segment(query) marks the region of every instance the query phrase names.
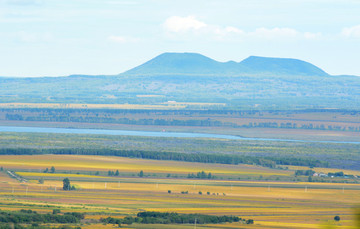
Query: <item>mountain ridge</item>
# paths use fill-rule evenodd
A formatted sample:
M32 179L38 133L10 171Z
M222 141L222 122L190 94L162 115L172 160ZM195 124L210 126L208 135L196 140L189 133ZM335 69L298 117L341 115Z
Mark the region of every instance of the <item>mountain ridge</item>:
M198 53L175 53L167 52L159 55L144 63L119 75L142 75L146 76L163 75L212 75L237 76L252 75L295 76L322 76L320 77L330 76L325 71L314 65L308 62L296 59L288 58L263 57L257 56L251 56L239 62L232 61L220 62Z

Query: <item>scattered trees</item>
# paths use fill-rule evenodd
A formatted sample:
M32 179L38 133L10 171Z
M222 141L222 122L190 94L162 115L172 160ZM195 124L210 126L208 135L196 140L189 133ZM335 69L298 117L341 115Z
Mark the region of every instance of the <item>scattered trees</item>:
M300 176L302 175L307 176L311 176L316 173L314 172L316 171L311 170L296 170L295 172L295 176Z
M75 186L71 186L70 181L68 178L65 178L63 181L63 190L69 191L72 190L76 190Z
M108 176L119 176L120 175L119 170L114 171L110 170L108 172ZM99 172L96 172L95 175L99 175Z
M212 172L207 173L203 171L199 172L195 175L194 173L188 174L187 178L191 178L206 179L211 179L216 178L210 173Z
M53 165L50 169L50 173L55 173L55 168ZM47 168L42 172L47 173L49 172L49 169Z

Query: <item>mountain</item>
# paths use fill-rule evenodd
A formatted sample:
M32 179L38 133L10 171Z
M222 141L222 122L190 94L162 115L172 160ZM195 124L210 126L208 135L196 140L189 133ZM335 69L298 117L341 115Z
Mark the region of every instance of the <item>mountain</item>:
M235 68L237 63L222 63L197 53L164 53L156 57L139 66L132 69L124 73L126 75L177 75L181 74L192 75L203 75L222 74L226 71L226 67L231 68Z
M171 101L183 102L195 104L200 103L224 103L227 107L245 109L256 107L261 109L337 108L360 109L360 77L352 76L332 76L312 64L297 59L257 57L251 56L240 62L220 62L196 53L164 53L139 66L119 75L111 76L101 75L97 76L75 75L64 77L18 78L0 78L0 103L69 103L142 104L161 104Z
M197 53L164 53L156 57L141 65L123 73L122 75L139 75L148 76L171 75L205 75L242 76L254 75L291 76L329 76L326 72L319 68L307 62L301 60L285 58L274 58L251 56L240 62L228 61L230 62L219 62Z
M285 75L308 76L330 76L326 72L314 65L304 61L296 59L284 58L273 58L265 57L251 56L239 63L242 66L250 70L252 74L266 74Z

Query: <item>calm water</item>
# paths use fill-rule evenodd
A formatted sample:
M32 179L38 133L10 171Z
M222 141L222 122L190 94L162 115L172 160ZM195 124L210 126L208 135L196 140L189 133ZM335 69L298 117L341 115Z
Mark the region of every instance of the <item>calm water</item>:
M191 138L215 138L219 139L240 140L248 140L271 141L299 142L312 142L335 143L360 144L360 142L331 141L317 141L297 140L279 139L257 138L247 138L231 135L212 134L200 133L169 132L138 131L120 130L98 129L85 129L63 128L54 128L32 127L20 127L4 126L0 126L0 132L14 132L37 133L52 133L75 134L91 134L110 135L133 136L156 137L168 137Z

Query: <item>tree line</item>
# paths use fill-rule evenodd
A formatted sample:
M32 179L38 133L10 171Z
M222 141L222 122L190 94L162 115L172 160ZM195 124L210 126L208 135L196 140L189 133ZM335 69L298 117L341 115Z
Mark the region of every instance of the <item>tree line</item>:
M273 168L277 165L290 165L314 167L328 167L330 163L311 158L303 158L287 156L267 156L261 157L233 154L221 154L193 153L194 154L171 152L145 151L141 150L119 150L102 148L98 149L68 148L58 149L60 148L45 148L41 149L31 148L2 148L0 151L0 155L28 155L43 154L88 155L116 156L125 157L129 157L158 160L168 160L194 162L207 163L232 164L253 164Z
M148 212L139 212L136 217L126 217L123 219L117 219L112 217L104 218L100 219L101 222L107 224L119 224L117 225L126 224L138 223L143 224L214 224L223 223L242 222L248 224L252 224L255 222L251 219L246 220L235 216L218 216L199 214L182 214L173 212L171 213L166 212L164 213L152 211Z
M299 126L297 123L289 122L285 123L271 122L250 122L247 124L240 125L235 123L229 122L223 122L218 120L206 119L190 119L186 120L170 119L140 119L118 118L107 117L89 116L80 116L58 115L52 115L48 114L40 116L28 116L24 118L21 114L8 114L8 112L5 116L6 120L29 121L38 121L61 122L75 122L98 123L112 123L132 125L150 125L173 126L191 126L210 127L214 126L219 127L250 128L272 128L295 129L309 129L324 130L343 131L360 132L360 126L348 126L328 125L322 124L316 125L311 123L307 124L303 124Z
M206 179L212 179L216 178L210 173L212 172L207 173L203 171L200 172L199 171L196 175L193 173L189 173L187 177L188 178Z
M23 210L10 212L11 211L0 211L0 222L5 223L21 224L44 223L58 223L62 224L75 223L79 223L81 219L84 219L85 215L84 213L72 212L65 213L61 215L59 214L41 214L31 210L27 210L21 209Z

